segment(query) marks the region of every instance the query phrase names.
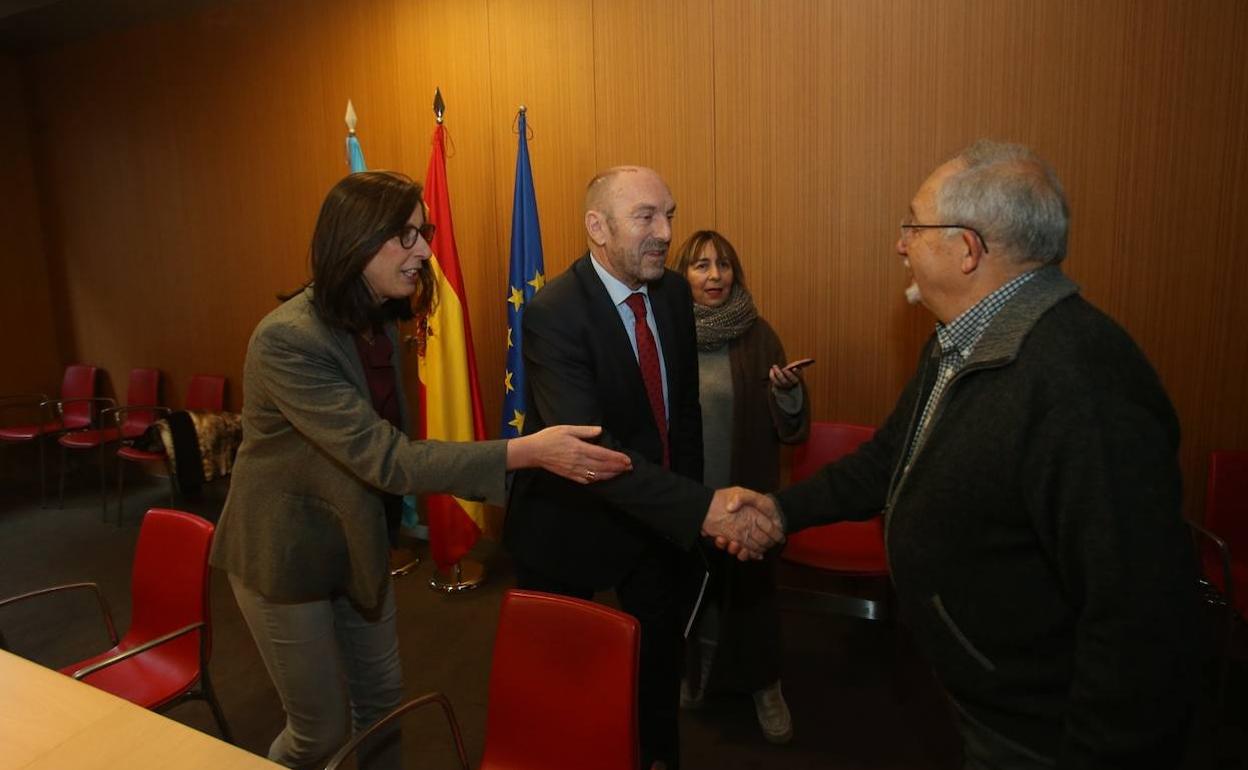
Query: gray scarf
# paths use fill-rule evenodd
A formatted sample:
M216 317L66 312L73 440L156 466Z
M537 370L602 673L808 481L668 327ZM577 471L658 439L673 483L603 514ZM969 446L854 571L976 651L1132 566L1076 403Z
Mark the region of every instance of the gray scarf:
M734 284L728 300L720 307L707 307L695 303L693 307L694 312L698 349L702 351L714 350L725 343L738 338L750 328L758 317L757 311L749 292L739 284Z

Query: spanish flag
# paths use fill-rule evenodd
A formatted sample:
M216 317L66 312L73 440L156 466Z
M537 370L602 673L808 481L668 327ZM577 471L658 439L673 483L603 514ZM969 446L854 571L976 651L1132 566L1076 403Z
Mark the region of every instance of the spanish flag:
M433 149L425 179L424 196L427 208L427 220L436 226L430 263L437 281L438 304L426 322L419 369L420 382L418 435L424 438L453 441L481 440L487 438L464 284L455 243L445 164L444 127L440 121L433 134ZM475 545L484 524L484 505L446 495L429 495L424 498L424 510L428 526L432 557L440 569L448 572Z

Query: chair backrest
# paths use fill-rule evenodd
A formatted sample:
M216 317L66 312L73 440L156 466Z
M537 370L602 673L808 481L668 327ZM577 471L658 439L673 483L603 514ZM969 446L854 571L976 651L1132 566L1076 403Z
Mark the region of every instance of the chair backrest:
M853 452L863 443L872 438L876 429L874 427L847 423L812 422L808 440L795 448L790 479L794 482L800 481L812 475L825 465Z
M592 767L602 770L635 770L638 764L637 679L640 634L638 621L625 613L588 601L530 591L508 590L502 604L491 668L485 746L482 767Z
M127 392L127 406L159 406L159 392L160 370L151 368L136 368L131 370ZM137 409L126 413L122 431L125 436L141 432L157 418L152 410Z
M213 375L193 375L190 381L185 401L185 409L190 410L221 412L224 408L225 377Z
M822 570L853 575L885 575L888 571L881 518L875 517L862 522L849 521L813 527L790 535L782 555L786 561L818 568ZM826 465L850 454L874 435L875 427L844 423L813 422L807 442L795 448L791 480L797 482L809 477Z
M63 378L60 397L64 400L83 398L91 398L96 395L97 367L84 364L72 364L66 368ZM75 429L87 427L92 424L96 405L91 402L65 404L63 411L63 422L66 429Z
M195 515L170 509L153 508L148 510L142 522L133 565L131 591L132 606L131 623L126 639L146 640L178 629L202 620L207 634L210 620L208 597L209 574L208 557L214 531L213 524ZM169 644L178 646L178 656L198 660L198 634L192 633Z
M1206 496L1204 526L1227 542L1233 558L1237 561L1248 561L1248 450L1216 450L1211 453Z

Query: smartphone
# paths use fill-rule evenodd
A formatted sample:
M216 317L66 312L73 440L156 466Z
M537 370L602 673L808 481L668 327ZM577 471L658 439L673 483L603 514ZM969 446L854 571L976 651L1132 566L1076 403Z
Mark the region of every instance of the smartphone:
M816 362L814 358L801 358L790 363L783 367L782 368L787 371L795 372L811 365Z

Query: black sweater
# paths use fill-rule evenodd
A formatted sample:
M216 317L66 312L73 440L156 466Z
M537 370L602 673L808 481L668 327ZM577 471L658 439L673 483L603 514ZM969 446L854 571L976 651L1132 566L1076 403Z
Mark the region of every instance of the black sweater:
M945 393L907 472L897 466L936 373L938 346L934 338L926 345L917 373L877 436L858 452L777 496L792 529L885 511L888 555L902 613L952 698L971 719L1065 768L1157 768L1177 766L1198 677L1196 573L1189 537L1180 516L1177 418L1155 372L1124 330L1081 298L1057 268L1042 269L995 318Z

